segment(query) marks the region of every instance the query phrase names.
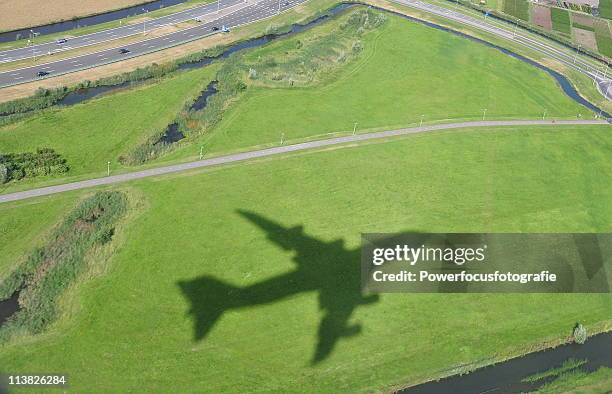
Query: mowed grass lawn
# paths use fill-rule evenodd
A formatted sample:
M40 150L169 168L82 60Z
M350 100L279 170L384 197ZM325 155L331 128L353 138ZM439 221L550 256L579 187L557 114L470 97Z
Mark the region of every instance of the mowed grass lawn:
M244 98L229 110L223 120L213 132L205 136L195 146L187 146L167 158L198 155L200 145L205 145L208 151L216 153L258 145L278 143L283 132L285 140L299 139L331 133L352 131L355 121L359 130L380 128L389 129L419 124L422 114L424 122L474 120L481 120L485 108L487 119L540 118L545 110L550 116L575 118L579 112L585 117L592 117L588 110L570 100L561 90L553 78L543 71L481 44L398 17L389 15L388 23L364 38L365 51L357 61L344 68L333 82L325 85L305 88L250 88ZM250 52L245 61L257 63L258 58L266 59L267 55L283 53L285 47L296 47L300 35L293 37Z
M221 123L209 133L160 160L167 161L198 158L201 145L205 145L206 153L218 153L278 142L283 132L287 141L351 130L357 121L359 130L374 128L388 129L418 124L422 114L425 122L436 122L481 119L485 107L488 119L528 118L540 119L545 109L549 117L574 118L579 112L585 117L592 117L588 110L569 99L548 74L483 45L390 15L387 25L363 37L365 50L360 59L347 65L327 85L304 88L248 88L246 96L230 106ZM111 161L111 170L126 169L117 162L119 157L171 122L188 95L195 94L215 76L211 68L178 76L153 87L111 96L70 108L49 112L26 121L0 129L0 152L17 152L31 150L41 146L50 146L66 156L71 167L68 177L79 178L105 175L107 161ZM248 53L247 60L256 62L260 55L273 54L281 59L285 47L297 45L297 40L308 34L315 35L329 28L324 25ZM42 179L12 184L10 188L29 186L46 181Z
M130 91L112 94L66 108L49 110L21 122L0 128L0 153L13 153L33 151L40 147L51 147L66 158L71 169L67 176L78 176L86 174L93 176L106 174L107 162L111 160L111 169L119 168L118 158L155 133L161 131L174 120L186 100L197 95L210 82L217 65L208 68L180 73L170 78L166 78L158 83L144 86ZM14 186L45 181L49 178L35 178L9 185Z
M40 338L22 338L0 348L0 364L5 372L43 371L69 373L71 389L82 392L241 392L245 391L320 392L365 391L412 383L450 373L456 366L518 354L541 343L566 339L578 320L591 329L612 323L612 297L608 294L493 295L479 294L386 294L365 304L354 304L359 297L359 245L361 232L429 231L438 232L612 232L612 164L609 153L612 139L607 126L565 127L514 128L415 135L389 142L287 156L194 173L144 180L117 187L142 200L138 216L115 236L120 245L103 276L88 280L68 293L64 318ZM27 201L9 204L2 214L36 222L56 222L58 218L39 217ZM56 214L71 198L76 205L77 193L40 199L40 206ZM313 364L318 340L333 341L331 350ZM347 330L335 331L320 323L325 316L346 324ZM216 310L224 312L205 336L202 329ZM0 233L0 245L13 238L20 229ZM193 307L201 324L195 332ZM298 269L299 274L272 280Z

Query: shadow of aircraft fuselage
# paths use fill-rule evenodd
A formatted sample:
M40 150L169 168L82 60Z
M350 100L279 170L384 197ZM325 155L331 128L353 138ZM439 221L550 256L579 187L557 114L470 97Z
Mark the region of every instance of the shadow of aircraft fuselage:
M324 359L329 355L340 338L359 334L361 327L357 324L349 325L348 322L354 309L360 305L376 302L379 296L362 296L360 285L360 250L346 250L342 240L327 242L305 235L302 226L286 228L257 214L245 211L238 211L244 217L267 233L268 239L283 249L296 251L293 260L296 264L296 270L244 287L237 287L208 276L202 276L192 280L178 282L179 287L192 306L189 312L194 318L194 339L198 341L204 338L226 310L248 307L276 302L293 295L304 292L319 291L319 305L324 314L318 330L318 342L312 362L316 363Z

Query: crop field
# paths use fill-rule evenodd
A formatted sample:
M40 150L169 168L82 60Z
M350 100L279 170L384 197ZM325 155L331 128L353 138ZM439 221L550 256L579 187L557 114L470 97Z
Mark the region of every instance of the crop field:
M525 21L529 21L529 2L524 0L503 0L503 12Z
M0 348L0 365L13 371L70 371L71 388L89 392L241 391L249 384L266 391L362 391L412 383L442 375L456 367L520 354L543 344L565 340L578 320L592 330L610 327L611 296L594 294L506 295L385 294L378 297L359 296L359 233L383 231L528 232L610 232L612 165L608 154L612 141L607 126L565 127L532 127L433 133L356 147L303 154L175 176L144 180L117 187L139 201L139 212L113 236L114 253L103 269L92 263L90 270L105 272L85 277L63 297L61 318L39 337L17 337ZM3 220L21 224L0 233L2 249L24 229L32 229L36 238L77 204L83 193L71 193L1 206ZM31 250L30 241L10 246L11 254L0 253L0 266L9 267L17 256L26 256Z
M51 6L42 6L40 1L34 0L22 0L18 1L4 0L0 0L0 14L2 17L0 20L0 31L6 31L35 26L91 15L124 8L148 2L147 0L64 0L54 1Z
M483 45L389 15L385 23L360 37L361 52L352 60L336 64L324 78L291 87L284 83L266 83L243 76L247 91L226 106L219 124L200 135L195 133L187 142L159 160L170 161L196 157L203 144L207 155L278 142L283 132L287 141L325 136L329 133L349 132L357 121L357 130L405 127L417 124L423 115L424 123L481 119L485 107L487 119L541 118L543 111L555 118L591 117L589 111L570 100L548 74ZM105 175L107 161L111 161L111 170L115 172L129 169L118 162L119 157L171 122L180 111L186 95L194 95L216 76L217 69L205 69L171 78L158 85L105 97L73 107L48 111L22 122L0 128L0 151L10 152L32 151L38 147L53 148L67 159L70 178ZM265 76L267 61L298 47L298 41L307 46L310 38L325 35L335 21L247 53L239 63L247 65ZM57 180L57 178L8 183L5 190ZM323 59L315 64L322 69L330 68L321 53L313 53L312 58ZM283 65L276 61L276 70L284 71Z
M612 0L600 0L599 4L599 8L600 16L607 19L612 19Z
M551 8L551 13L552 19L553 29L559 32L570 35L571 33L571 25L569 13L567 10L555 8Z

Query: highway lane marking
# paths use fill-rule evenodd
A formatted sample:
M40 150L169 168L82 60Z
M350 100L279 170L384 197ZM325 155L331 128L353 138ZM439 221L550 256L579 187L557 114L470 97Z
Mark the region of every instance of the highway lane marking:
M244 25L242 24L253 22L255 22L259 19L250 20L240 16L245 16L245 11L249 11L250 7L242 7L237 10L233 11L227 15L223 15L217 19L217 23L221 23L225 22L229 27L234 27ZM197 31L201 32L203 38L204 37L213 34L208 29L200 28L196 27ZM88 53L77 57L81 58L89 56L93 57L97 53ZM267 17L268 15L272 15L272 13L264 12L260 14L264 17ZM85 67L95 67L95 63L85 65ZM71 71L69 68L61 72L64 73L70 73ZM183 39L178 41L178 44L188 42ZM169 43L172 46L177 45L177 44L174 40ZM101 57L107 54L98 54L98 57ZM178 34L178 32L173 34L175 38ZM226 8L224 7L223 11L225 11L231 7ZM203 26L210 26L210 23L208 23ZM103 58L102 61L108 60L108 58ZM0 60L4 62L8 60L2 59ZM61 62L65 62L70 59L66 59ZM194 28L190 28L189 30L194 31ZM152 38L156 40L159 40L159 38ZM82 64L79 64L79 67L82 67ZM54 64L60 62L53 62ZM62 50L61 48L56 51ZM166 39L170 39L167 36ZM10 85L4 85L7 86L12 86ZM194 36L193 34L190 36Z
M13 79L20 80L18 79L22 79L25 77L19 76L21 77L16 77Z

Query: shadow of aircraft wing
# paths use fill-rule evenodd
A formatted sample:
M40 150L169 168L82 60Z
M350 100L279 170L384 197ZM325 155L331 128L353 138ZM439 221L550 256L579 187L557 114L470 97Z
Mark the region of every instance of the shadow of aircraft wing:
M297 265L295 278L304 291L315 290L319 292L319 304L323 315L318 331L318 342L312 361L313 365L328 357L339 339L356 335L362 330L359 324L350 325L349 320L355 308L360 305L375 302L379 299L377 295L363 297L361 292L360 273L360 250L347 250L341 240L326 242L304 234L302 226L286 228L257 214L242 210L238 213L266 232L268 239L283 249L296 251L293 260Z

